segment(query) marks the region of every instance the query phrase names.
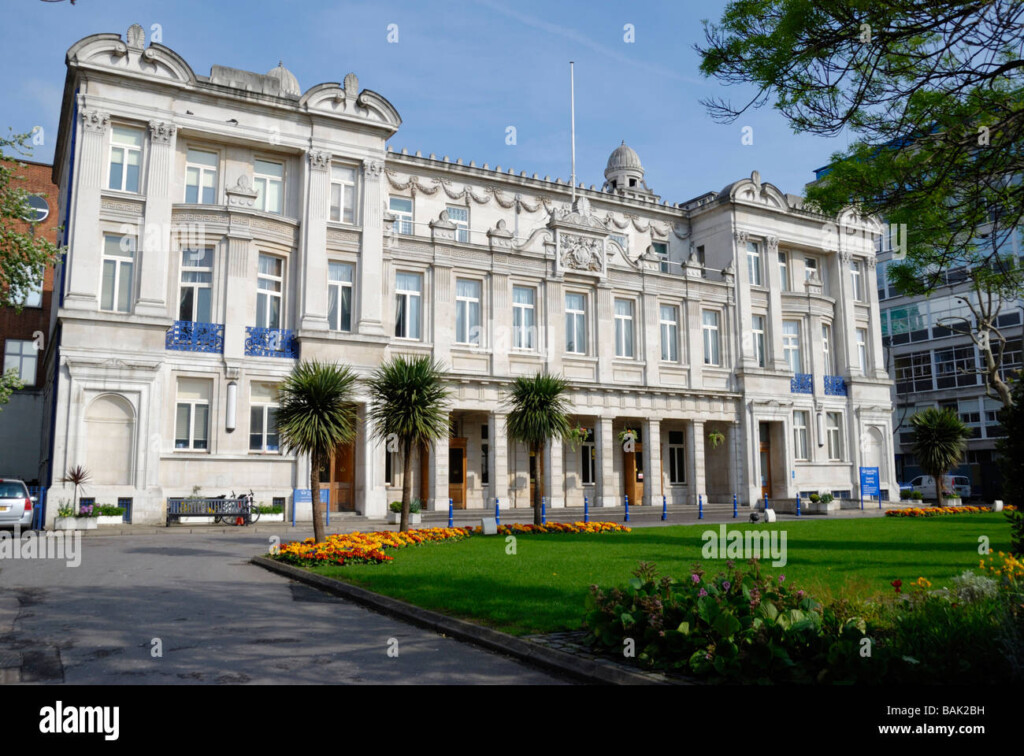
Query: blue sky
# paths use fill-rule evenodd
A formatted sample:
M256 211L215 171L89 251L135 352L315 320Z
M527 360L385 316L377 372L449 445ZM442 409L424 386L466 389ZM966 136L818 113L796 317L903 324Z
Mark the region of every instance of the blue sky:
M793 134L786 121L771 107L749 112L733 125L715 124L698 100L717 95L745 102L752 92L701 77L693 45L703 40L701 18L716 20L725 6L724 0L659 0L588 2L557 0L395 0L363 2L287 1L214 2L129 0L80 0L76 3L4 0L0 42L0 128L24 132L41 124L46 138L31 159L51 161L65 73L65 51L78 39L97 32L123 33L135 21L147 30L159 23L164 44L181 54L200 76L217 64L265 73L281 60L296 75L303 90L323 81L339 81L353 70L362 84L392 101L404 120L391 145L441 155L567 179L570 173L569 60L576 61L577 172L579 181L600 186L608 155L623 139L641 155L649 186L669 202L681 202L759 170L763 179L796 194L835 150L845 148L846 140ZM753 128L753 145L741 144L741 127ZM506 145L506 127L516 127L517 144ZM388 26L397 24L398 43L388 43ZM625 25L633 25L635 42L625 41Z

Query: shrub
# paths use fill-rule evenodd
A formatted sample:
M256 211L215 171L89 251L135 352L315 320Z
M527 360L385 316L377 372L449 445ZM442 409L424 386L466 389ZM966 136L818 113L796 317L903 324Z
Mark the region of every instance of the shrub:
M419 513L422 508L421 500L417 499L411 500L409 509L410 513ZM391 512L398 513L402 511L402 501L394 501L389 504L389 508Z
M389 505L390 511L396 513L400 513L402 509L402 505L401 501L392 501Z
M834 496L830 493L825 493L820 496L820 502L823 504L828 504L834 500Z
M923 493L915 490L910 493L910 499L917 501L920 501L924 499Z
M811 493L809 496L810 501L814 503L818 503L821 499L820 495L816 493Z
M256 508L260 515L283 514L284 510L284 507L280 505L274 506L260 505Z
M911 491L906 489L900 489L900 500L909 500L911 497Z
M100 505L98 504L93 507L94 514L97 516L123 516L126 510L124 508L113 505Z

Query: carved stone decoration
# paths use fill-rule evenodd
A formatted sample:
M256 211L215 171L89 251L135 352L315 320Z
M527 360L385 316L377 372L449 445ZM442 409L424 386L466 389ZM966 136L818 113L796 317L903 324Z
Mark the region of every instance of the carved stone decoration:
M345 76L343 81L346 99L351 102L355 102L358 96L359 88L359 83L358 78L355 73L350 72Z
M733 278L735 277L735 266L733 261L730 261L727 267L721 271L723 277L727 283L731 283Z
M384 162L369 160L364 162L364 171L367 176L376 177L380 177L384 172Z
M865 258L867 265L870 269L875 269L877 264L877 260L876 256L872 255Z
M226 189L229 206L247 208L254 208L257 196L257 192L252 186L249 178L245 173L239 176L235 185Z
M141 51L145 46L145 32L143 27L138 24L132 24L128 29L126 35L126 40L128 48L135 51Z
M331 153L324 151L311 150L307 153L311 169L320 170L325 170L329 168L331 161Z
M84 130L91 132L104 133L109 125L110 118L109 114L96 110L83 110L80 114Z
M580 235L563 233L559 235L560 245L559 255L560 267L567 270L594 272L602 273L604 268L603 249L602 240L592 237L585 237Z
M841 250L839 253L840 260L844 265L848 265L851 261L852 257L851 253L847 250Z
M513 233L508 230L504 219L499 219L495 228L488 230L487 235L490 243L491 249L510 249L512 246Z
M779 238L770 234L769 236L765 237L766 245L769 252L775 252L778 250Z
M431 229L433 239L440 240L454 241L457 227L449 218L447 209L441 211L437 220L431 221L429 225Z
M745 244L749 239L749 233L744 230L735 230L734 233L734 237L737 242L741 244Z
M152 142L156 144L168 144L172 139L176 131L176 125L170 122L156 121L150 121L149 126Z
M698 258L696 252L691 252L685 264L687 277L692 278L699 278L703 277L703 267Z

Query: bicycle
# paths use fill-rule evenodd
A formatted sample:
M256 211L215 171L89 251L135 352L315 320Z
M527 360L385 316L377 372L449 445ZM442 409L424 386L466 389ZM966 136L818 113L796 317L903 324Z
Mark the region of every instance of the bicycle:
M254 504L254 492L250 489L249 493L236 495L233 490L230 497L222 497L235 503L234 511L215 517L215 523L225 522L229 524L242 525L252 524L258 521L260 514L259 507Z

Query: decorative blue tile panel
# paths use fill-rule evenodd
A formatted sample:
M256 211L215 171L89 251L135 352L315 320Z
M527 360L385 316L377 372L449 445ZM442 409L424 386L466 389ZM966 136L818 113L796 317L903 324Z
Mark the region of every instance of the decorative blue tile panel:
M174 326L167 332L165 346L169 350L210 353L223 353L224 325L189 321L175 321Z
M813 374L796 373L791 380L791 393L800 393L811 394L813 391Z
M261 356L297 359L299 355L298 342L292 330L251 327L246 327L246 338L244 348L245 356Z
M847 396L847 388L845 380L842 376L836 376L824 375L824 391L826 395L839 396Z

